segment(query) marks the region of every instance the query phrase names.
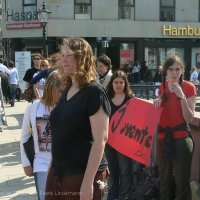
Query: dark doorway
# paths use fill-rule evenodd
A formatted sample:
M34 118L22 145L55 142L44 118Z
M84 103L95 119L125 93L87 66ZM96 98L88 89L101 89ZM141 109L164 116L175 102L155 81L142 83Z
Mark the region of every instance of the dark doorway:
M107 48L106 53L110 58L111 59L113 68L112 69L113 71L120 68L120 46L119 44L115 44L111 43L109 47Z

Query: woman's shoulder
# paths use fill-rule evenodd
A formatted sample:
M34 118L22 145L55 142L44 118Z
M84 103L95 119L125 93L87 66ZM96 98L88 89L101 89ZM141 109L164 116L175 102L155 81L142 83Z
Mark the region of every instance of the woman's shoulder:
M183 81L183 83L182 87L185 94L187 98L195 95L196 96L197 95L197 91L196 86L192 83L188 81Z
M89 84L84 90L84 94L87 94L89 98L90 97L97 97L103 95L103 96L107 96L106 90L104 88L102 84L101 84L96 80L92 80Z
M184 79L183 84L183 86L189 88L187 87L192 88L190 87L194 88L195 86L192 82L186 81Z
M96 80L92 80L88 85L87 88L89 90L93 90L91 91L96 90L103 90L103 86Z

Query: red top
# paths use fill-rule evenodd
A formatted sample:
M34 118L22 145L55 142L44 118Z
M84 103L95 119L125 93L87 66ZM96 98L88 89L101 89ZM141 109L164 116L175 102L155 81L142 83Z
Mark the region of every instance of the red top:
M183 117L180 99L177 97L175 93L169 91L168 85L168 81L166 81L166 86L165 90L167 95L167 99L163 104L163 110L161 114L160 122L160 126L163 128L170 127L174 127L185 122L184 118ZM191 96L196 96L196 88L192 83L187 81L183 81L182 86L181 85L184 95L185 93L186 98L193 97ZM161 84L159 90L159 96L161 96L163 92L163 84ZM185 132L183 131L176 131L176 135L180 135L181 132ZM158 137L161 138L165 138L163 137Z

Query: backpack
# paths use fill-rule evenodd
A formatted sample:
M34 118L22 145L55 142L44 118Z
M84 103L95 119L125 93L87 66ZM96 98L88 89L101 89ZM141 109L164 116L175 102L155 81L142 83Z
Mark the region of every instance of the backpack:
M11 94L11 88L9 80L9 78L8 74L7 74L4 72L0 71L1 83L2 90L4 97L5 97L9 99Z

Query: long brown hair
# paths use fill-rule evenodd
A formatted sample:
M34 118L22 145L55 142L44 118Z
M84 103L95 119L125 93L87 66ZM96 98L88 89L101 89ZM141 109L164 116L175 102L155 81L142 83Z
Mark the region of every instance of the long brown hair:
M180 85L182 85L183 79L183 75L185 70L185 66L183 60L178 56L173 54L171 55L170 55L167 57L163 66L163 85L164 91L161 97L161 98L163 102L167 100L166 87L166 81L167 71L169 68L170 67L174 64L177 63L181 68L183 72L180 77L179 82Z
M123 71L119 70L115 71L114 71L113 75L112 75L110 80L108 84L106 90L107 88L107 92L110 99L112 99L114 97L115 93L113 87L113 83L114 79L118 78L122 78L125 82L124 93L126 96L131 97L133 96L133 92L131 91L129 83L126 75Z
M73 51L76 61L77 61L75 79L78 84L79 88L82 88L89 84L89 83L91 80L95 80L97 79L96 74L96 70L95 57L94 57L92 49L88 42L82 38L65 38L64 37L62 46L67 45ZM72 81L70 76L66 76L64 75L66 86L68 88L72 85Z

